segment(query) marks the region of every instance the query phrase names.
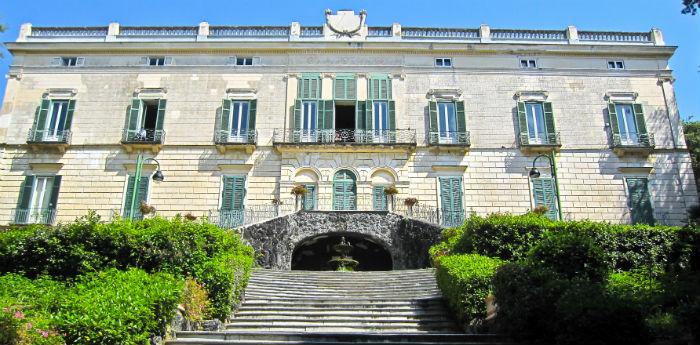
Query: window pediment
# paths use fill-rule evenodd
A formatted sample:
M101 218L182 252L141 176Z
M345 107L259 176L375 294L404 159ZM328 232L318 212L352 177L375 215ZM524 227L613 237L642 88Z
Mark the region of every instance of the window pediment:
M74 98L77 94L77 89L69 88L51 88L46 90L46 92L42 95L44 99L67 99Z
M134 93L134 97L141 99L160 99L165 98L167 92L167 88L137 88Z
M446 100L453 101L460 100L463 93L463 90L460 88L444 88L442 89L430 89L428 92L428 97L432 100Z
M516 92L515 96L517 101L522 102L543 102L547 100L548 96L548 92L541 90L535 90L533 91L520 91Z
M606 93L605 97L608 101L613 102L635 102L638 96L638 93L634 92L618 91L610 91Z
M228 99L247 100L252 100L257 98L257 88L227 88L226 91L226 96Z

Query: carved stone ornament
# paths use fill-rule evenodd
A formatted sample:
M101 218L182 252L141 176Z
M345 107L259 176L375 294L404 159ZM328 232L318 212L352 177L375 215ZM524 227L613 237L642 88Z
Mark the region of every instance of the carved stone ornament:
M366 10L361 10L358 16L352 10L339 10L334 16L331 10L327 9L325 12L327 25L330 30L337 34L338 37L351 37L360 35L360 31L365 23L366 15Z

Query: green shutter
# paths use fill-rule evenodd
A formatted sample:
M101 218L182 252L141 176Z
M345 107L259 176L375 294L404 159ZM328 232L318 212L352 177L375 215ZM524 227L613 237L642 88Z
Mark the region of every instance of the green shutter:
M387 200L387 196L384 191L385 187L383 186L373 186L373 209L376 211L384 211L388 210Z
M46 128L46 123L51 102L47 99L43 99L40 106L36 121L36 129L42 131Z
M440 194L441 198L442 224L445 226L457 226L461 225L464 219L464 212L462 200L463 196L462 191L461 177L439 177Z
M68 108L65 121L64 128L66 130L70 130L71 128L73 115L74 113L76 101L74 100L69 100L68 103Z
M436 101L430 101L429 104L429 136L428 136L430 144L434 144L438 143L439 139L439 135L438 130L439 132L438 121L438 110Z
M518 140L523 144L528 145L529 141L527 122L527 116L524 102L518 102L517 105L518 119L520 135Z
M608 111L611 129L613 134L615 135L619 135L620 131L619 132L619 127L615 103L610 102L612 103L608 103Z
M142 127L139 120L140 116L142 101L139 99L133 99L129 114L127 129L134 132Z
M334 80L334 99L356 99L356 80L354 74L337 74Z
M241 176L224 176L223 179L222 198L221 209L226 211L233 210L243 210L245 195L245 177Z
M647 132L646 124L642 104L638 103L634 103L636 104L633 104L633 108L635 119L638 134L646 134Z
M256 120L257 104L257 100L251 100L250 103L249 108L248 125L247 129L251 131L255 129L256 125Z
M318 74L303 74L299 81L298 87L297 98L304 99L316 99L320 98L320 79Z
M395 105L395 101L389 99L388 104L388 108L389 128L391 130L395 130L396 128L396 122Z
M135 177L132 175L128 176L127 177L127 186L125 194L123 213L123 217L128 218L131 207L134 189L134 183Z
M391 80L385 75L376 75L378 76L373 76L368 79L368 99L375 100L387 100L392 98L391 87Z
M60 189L61 180L61 176L54 176L52 183L51 196L50 194L48 209L55 210L57 207L58 198Z
M129 175L127 178L127 186L124 204L123 216L128 218L131 208L131 202L133 198L134 189L135 181L135 175ZM137 202L140 206L141 201L147 202L149 183L149 176L141 176L139 180L138 191L138 195ZM141 214L137 204L135 211L134 218L139 218Z
M543 206L547 207L547 211L545 215L549 218L554 220L558 219L558 215L556 195L556 186L553 178L537 178L532 180L533 190L533 197L535 206Z
M22 184L21 184L17 207L18 210L25 210L29 208L31 200L32 191L35 179L35 176L26 176Z
M220 130L223 131L229 132L230 130L230 115L232 103L233 102L229 99L224 99L222 102L222 109L220 115L220 120L219 122L220 126Z
M356 130L365 130L367 126L366 127L366 123L367 101L356 101Z
M372 130L373 128L373 120L374 122L373 113L373 109L374 109L373 105L373 101L366 101L365 124L365 129L368 130Z
M462 133L466 132L466 121L465 106L463 101L457 101L455 103L457 127L457 132Z
M299 131L302 127L302 118L303 120L302 113L302 108L303 110L302 102L300 99L296 99L298 100L295 100L294 111L294 129Z
M629 204L631 213L632 223L634 224L643 223L652 225L654 222L653 212L648 187L648 178L626 178L630 199Z
M334 129L334 125L333 121L334 115L334 101L330 100L326 100L318 102L323 104L323 112L321 116L319 116L319 121L323 120L318 129L326 129L330 130Z
M547 143L555 143L555 138L554 136L556 133L552 103L550 102L543 102L543 107L545 123L545 129L547 136Z
M352 210L356 209L356 181L353 174L346 170L342 170L335 174L333 184L333 210Z
M163 99L159 99L158 102L158 107L156 125L156 130L162 130L163 128L163 124L164 120L167 101L167 100Z
M315 207L316 203L316 186L312 184L308 184L304 186L307 190L307 192L303 197L303 209L308 211L309 210L313 210L317 207Z

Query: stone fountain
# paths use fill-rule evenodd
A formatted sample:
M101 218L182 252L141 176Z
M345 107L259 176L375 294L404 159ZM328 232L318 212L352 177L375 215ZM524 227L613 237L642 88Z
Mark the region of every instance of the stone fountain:
M345 237L341 237L341 242L333 246L333 250L339 254L339 256L333 256L329 263L336 271L354 271L355 267L360 263L351 257L347 255L352 251L353 247L350 243L346 241Z

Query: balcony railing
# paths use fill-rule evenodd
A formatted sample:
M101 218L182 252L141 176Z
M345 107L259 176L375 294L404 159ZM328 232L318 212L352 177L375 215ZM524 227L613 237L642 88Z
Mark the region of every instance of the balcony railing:
M623 43L652 43L651 33L647 32L608 32L586 31L579 31L578 33L580 41L595 41L600 42Z
M70 142L71 134L70 130L55 131L51 130L42 130L32 129L28 132L27 141L29 143L56 144L67 144Z
M165 37L188 36L196 36L198 32L198 27L190 26L186 26L182 27L120 27L120 36L158 36Z
M655 148L655 143L654 134L649 133L647 134L630 134L624 136L620 134L613 134L613 147L618 148L623 148L627 147L632 148L636 147L639 148Z
M311 129L285 130L275 129L273 135L273 144L280 144L292 143L299 144L346 144L369 145L388 145L403 144L416 145L416 133L414 129L379 130L321 129Z
M323 35L323 27L321 26L302 26L300 29L300 36L303 37L322 37Z
M106 36L108 32L108 27L32 27L31 37L70 37L74 38L87 37L99 37Z
M436 146L444 145L465 146L470 146L470 131L451 131L449 132L429 132L428 137L428 141L429 145Z
M12 217L14 220L14 224L53 224L55 220L56 213L56 209L16 209Z
M257 142L257 130L242 131L237 133L232 133L231 131L223 130L218 130L215 134L215 143L222 145L234 145L239 144L243 145L250 144L255 145Z
M392 27L368 27L368 37L391 37L392 35Z
M423 39L441 39L464 40L473 40L479 38L479 29L445 28L428 28L406 27L402 29L402 38Z
M560 41L567 40L566 32L562 30L522 30L500 29L491 29L491 38L494 40L526 41Z
M530 136L529 133L521 133L519 138L521 146L561 146L559 131L554 133L547 133L541 134L535 138Z
M290 28L285 26L212 26L210 29L210 36L215 37L247 38L271 38L288 37L290 33Z
M161 144L164 142L165 132L164 130L144 129L132 130L124 129L122 137L122 143L129 144Z

